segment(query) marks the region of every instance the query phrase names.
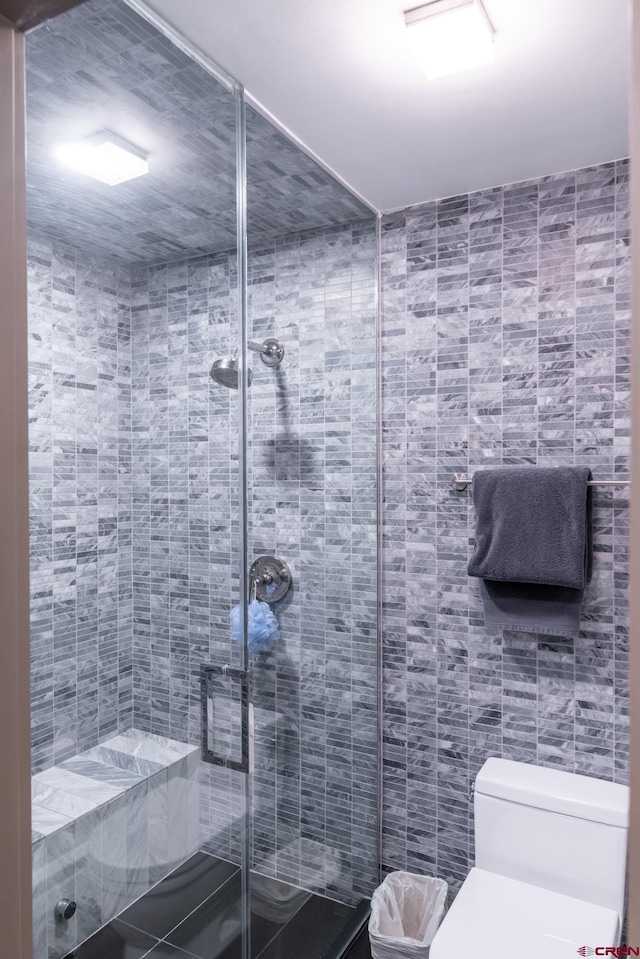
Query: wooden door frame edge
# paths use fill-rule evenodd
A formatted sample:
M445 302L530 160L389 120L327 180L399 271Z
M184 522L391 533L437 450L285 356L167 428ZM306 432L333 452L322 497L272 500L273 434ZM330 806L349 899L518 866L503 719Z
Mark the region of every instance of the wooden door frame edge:
M0 17L20 31L25 32L61 14L85 1L86 0L0 0Z
M3 661L0 673L0 768L3 777L0 792L0 919L3 955L30 959L32 953L31 803L30 724L28 446L27 314L24 47L24 36L10 24L0 19L0 247L0 647Z

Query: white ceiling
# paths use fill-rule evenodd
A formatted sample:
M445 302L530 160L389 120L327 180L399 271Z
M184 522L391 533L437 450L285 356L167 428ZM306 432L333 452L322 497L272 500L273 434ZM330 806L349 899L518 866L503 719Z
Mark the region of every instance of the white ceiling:
M403 10L419 4L419 0L220 0L149 0L148 5L247 87L247 91L377 209L385 210L620 158L627 155L627 96L630 55L630 0L484 0L497 32L497 63L429 82L404 46Z

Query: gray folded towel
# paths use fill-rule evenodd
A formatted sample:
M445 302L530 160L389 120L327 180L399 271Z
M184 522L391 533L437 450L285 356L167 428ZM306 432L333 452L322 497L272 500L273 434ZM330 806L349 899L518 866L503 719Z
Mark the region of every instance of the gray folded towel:
M510 583L482 580L480 588L483 604L485 625L520 632L533 632L544 635L574 638L579 635L582 603L584 591L562 587L534 584Z
M481 590L486 624L512 630L537 632L547 635L574 636L579 634L581 606L585 587L592 577L592 497L588 482L592 472L587 468L509 469L480 471L473 476L473 491L476 514L476 535L475 550L469 565L469 575L483 579Z

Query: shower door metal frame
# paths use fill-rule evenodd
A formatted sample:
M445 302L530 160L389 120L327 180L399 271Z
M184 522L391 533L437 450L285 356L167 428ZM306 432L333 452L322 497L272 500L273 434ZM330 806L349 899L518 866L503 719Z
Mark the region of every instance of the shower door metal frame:
M632 256L632 378L631 441L632 466L631 505L630 519L631 581L630 675L629 679L631 724L630 733L630 763L631 783L628 904L629 930L628 942L634 944L640 942L640 590L632 588L640 581L640 241L640 107L640 0L633 0L632 72L631 103L631 204Z
M239 581L241 670L244 674L243 687L247 708L242 710L242 740L247 742L247 768L242 775L242 818L245 823L241 843L241 904L242 926L242 959L251 959L252 952L251 935L251 869L252 847L252 780L253 732L250 716L252 698L248 640L249 565L248 558L249 493L248 484L248 396L249 376L247 360L248 330L248 257L246 110L244 88L239 84L235 84L236 114L236 175L238 336L237 355L238 379L238 473L239 495Z

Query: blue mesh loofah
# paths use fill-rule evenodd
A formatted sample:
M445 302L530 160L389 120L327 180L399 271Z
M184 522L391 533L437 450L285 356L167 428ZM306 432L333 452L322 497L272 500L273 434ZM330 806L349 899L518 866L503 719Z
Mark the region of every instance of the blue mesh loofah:
M250 652L256 653L269 651L280 637L278 622L269 605L254 599L248 606L248 646ZM240 645L241 641L240 618L240 606L235 606L231 613L231 636L233 641Z

